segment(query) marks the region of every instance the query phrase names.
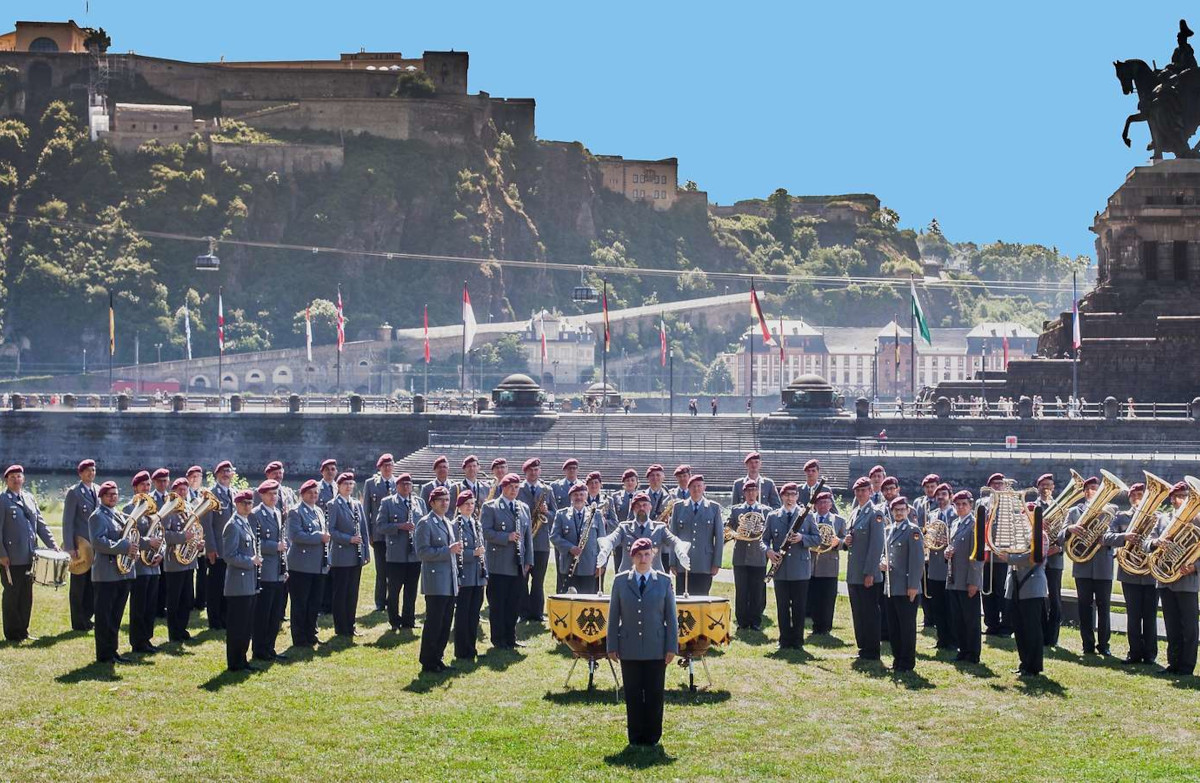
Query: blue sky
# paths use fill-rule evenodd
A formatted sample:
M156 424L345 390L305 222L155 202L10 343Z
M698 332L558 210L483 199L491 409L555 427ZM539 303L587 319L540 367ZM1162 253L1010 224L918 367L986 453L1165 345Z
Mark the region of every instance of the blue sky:
M75 0L9 0L10 19L66 19L107 28L116 50L189 60L327 58L362 47L418 55L422 50L465 49L471 53L470 89L500 96L537 98L539 138L581 141L595 153L679 158L681 179L694 179L719 203L766 195L780 185L797 194L873 191L900 213L903 226L921 227L936 215L951 240L1041 242L1074 254L1092 254L1091 219L1132 167L1147 160L1145 126L1134 126L1132 150L1118 138L1126 115L1136 111L1135 97L1122 95L1111 62L1118 58L1169 61L1180 17L1192 11L1191 27L1200 31L1200 7L1193 3L1029 2L981 3L636 3L613 0L607 3L345 2L332 4L213 0L197 5L123 0Z

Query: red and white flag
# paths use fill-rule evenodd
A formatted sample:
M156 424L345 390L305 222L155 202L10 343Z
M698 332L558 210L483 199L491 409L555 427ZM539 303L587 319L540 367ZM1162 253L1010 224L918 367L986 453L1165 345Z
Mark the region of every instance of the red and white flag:
M770 335L768 326L766 325L765 320L759 299L753 281L750 290L751 311L752 319L757 319L760 327L765 345L774 345L774 342Z
M224 329L223 300L222 289L219 287L218 298L218 331L219 351L223 354L225 341Z
M345 333L344 324L345 322L342 297L339 284L337 298L337 329L338 351L342 352L345 341Z
M539 313L539 326L541 349L541 359L544 360L548 357L547 342L544 319L544 310Z
M784 321L781 314L779 324L779 351L781 367L785 360L785 348L784 325Z
M1003 357L1003 365L1005 370L1007 370L1009 362L1009 343L1007 335L1004 335L1002 339Z
M463 313L464 335L464 352L471 350L477 331L477 323L473 311L473 309L465 283L464 282L463 293Z
M1080 349L1081 345L1080 313L1078 307L1078 300L1073 301L1073 325L1072 346L1074 350Z
M310 312L310 308L306 306L305 315L306 349L307 360L311 362L313 361L312 354L312 329Z
M660 366L666 366L667 358L667 336L665 322L665 317L660 315L660 347L661 351Z
M428 309L427 303L424 307L423 315L424 333L424 360L426 364L430 363L431 358L429 338Z

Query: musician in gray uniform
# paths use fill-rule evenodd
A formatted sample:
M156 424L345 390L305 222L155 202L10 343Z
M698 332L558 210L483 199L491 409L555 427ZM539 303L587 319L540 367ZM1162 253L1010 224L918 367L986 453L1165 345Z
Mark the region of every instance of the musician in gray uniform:
M123 540L124 525L117 517L114 510L118 502L118 492L116 483L109 481L101 485L99 491L100 504L89 519L89 536L96 555L92 567L92 579L95 596L95 646L97 663L130 663L131 659L121 655L118 651L119 630L132 583L136 576L133 568L122 574L117 565L118 556L137 557L138 544Z
M884 527L882 510L870 501L872 493L870 481L865 477L860 477L853 484L855 503L851 510L848 531L843 543L848 552L846 577L859 660L879 660L881 639L880 634L881 625L879 596L883 589L882 576L879 564L884 551Z
M586 478L587 496L585 500L585 508L590 509L596 508L596 518L599 524L593 532L596 539L615 531L619 523L612 496L604 497L602 493L603 480L601 472L591 471ZM605 576L607 572L606 564L600 564L597 591L602 593L605 588Z
M354 473L346 471L336 478L339 495L327 507L327 519L332 542L330 553L330 568L332 593L332 605L335 634L348 640L361 635L355 628L355 624L362 569L370 561L369 526L361 504L353 495L355 484Z
M1153 576L1149 574L1143 575L1131 573L1119 564L1116 578L1120 581L1126 609L1128 654L1122 663L1128 665L1143 663L1152 664L1156 662L1158 647L1157 616L1158 610L1158 597ZM1125 535L1123 540L1140 549L1144 541L1134 541L1135 535L1129 531L1129 527L1145 495L1146 487L1142 481L1129 485L1128 496L1130 508L1118 515L1114 522L1114 530Z
M602 511L596 511L586 506L587 486L578 482L568 494L569 506L561 509L556 514L551 533L551 543L556 547L559 578L558 592L563 592L573 587L575 592L591 594L598 591L598 573L600 569L597 559L599 541L606 533Z
M909 506L906 497L898 496L889 503L892 521L886 530L886 553L880 564L885 573L885 587L888 597L889 627L891 631L891 646L893 654L893 672L900 673L912 671L915 667L917 598L921 593L925 561L925 547L921 531L909 517Z
M300 502L296 492L284 484L285 467L281 461L276 460L269 463L264 469L264 479L275 481L279 485L277 507L285 518L289 511Z
M915 521L926 540L927 556L925 571L928 598L922 596L921 603L931 624L936 630L936 649L956 649L953 626L950 621L950 600L947 594L948 563L944 556L944 550L930 549L938 543L930 539L928 523L938 520L945 525L947 533L956 513L950 501L952 489L947 483L939 483L931 500L926 497L918 499L919 507L915 515Z
M620 523L632 517L631 505L633 497L637 494L639 482L638 474L632 469L626 469L622 476L622 487L613 497L613 505L615 510L616 518L612 528L609 533L613 532ZM622 560L624 553L623 548L614 552L614 564L613 569L614 575L622 570Z
M820 462L816 459L810 459L804 464L805 482L799 485L798 505L804 505L812 502L812 497L817 485L820 481Z
M338 495L336 480L339 473L337 460L327 459L321 463L320 470L322 477L318 485L318 491L317 504L324 513L326 521L328 524L329 505ZM321 577L321 593L320 614L331 614L333 601L332 594L332 570L327 570Z
M758 484L759 499L762 504L772 509L780 507L782 503L779 493L773 480L761 474L761 455L756 451L751 451L744 457L744 463L747 471L746 476L734 482L731 505L737 505L742 503L744 499L743 493L745 482L749 480L754 480ZM807 502L807 497L805 497L800 503ZM809 465L816 461L810 460Z
M620 523L616 530L604 537L600 542L599 563L605 563L610 553L620 548L627 555L634 542L641 538L648 538L658 551L665 546L678 547L680 559L686 554L687 543L676 537L667 524L656 521L649 516L651 502L645 491L639 491L631 501L632 518ZM654 564L654 568L663 573L667 573L660 557Z
M946 592L948 597L953 640L957 647L956 660L979 664L981 648L981 594L984 566L983 557L985 545L983 531L977 531L973 497L969 491L963 490L954 494L954 512L950 524L948 544L943 553L947 568Z
M1007 614L1010 604L996 587L1006 583L1010 564L997 557L993 557L990 549L985 562L986 584L992 586L990 593L983 596L985 635L1007 636L1013 633L1015 620ZM987 485L994 492L1003 491L1006 486L1005 476L1001 473L993 473L988 478ZM977 508L985 509L985 518L991 514L992 495L986 495L977 500Z
M220 508L205 515L202 521L208 564L206 594L208 628L217 630L226 628L225 613L226 603L224 589L227 564L222 555L221 546L224 527L233 513L233 492L231 485L234 469L230 461L226 460L219 463L214 470L215 483L210 489L220 502Z
M1200 578L1197 574L1200 558L1180 569L1181 578L1169 583L1158 582L1157 586L1162 607L1167 640L1167 667L1155 672L1160 675L1172 675L1189 676L1194 673L1197 659L1198 620L1200 613L1197 600L1200 587ZM1162 538L1170 528L1174 517L1187 502L1189 490L1186 482L1178 482L1172 489L1170 501L1175 513L1163 514L1145 546L1147 550L1152 552L1160 546Z
M568 458L562 465L563 477L550 484L554 499L556 509L561 510L570 505L569 494L572 487L581 482L578 477L579 463L576 458Z
M37 537L49 548L58 551L56 542L45 522L32 495L24 490L24 471L21 465L12 465L6 469L4 476L7 489L0 497L0 581L3 587L2 609L4 636L9 641L16 642L31 639L28 631L32 610L33 599L31 570Z
M395 486L393 477L394 459L392 454L384 453L376 460L377 473L364 482L362 502L364 512L370 528L370 541L376 564L374 584L374 606L376 612L386 611L388 570L385 566L387 546L385 534L379 530L376 523L383 500L393 494Z
M764 525L757 541L734 540L732 560L735 588L735 620L740 630L761 631L762 618L766 603L766 556L760 544L762 532L765 532L765 520L771 509L758 502L758 485L756 480L751 479L744 482L741 489L743 502L732 507L725 528L733 534L738 531L743 514L755 513L762 516Z
M257 486L257 492L262 502L252 510L249 520L259 542L259 551L262 561L260 572L260 591L257 598L253 623L252 649L254 659L263 661L286 660L288 655L275 652L275 644L283 622L287 575L285 554L287 549L285 528L278 504L280 484L268 478Z
M1042 636L1042 613L1045 599L1048 593L1045 569L1045 553L1050 543L1043 532L1040 550L1036 545L1033 551L1013 556L1002 552L993 552L993 556L1008 565L1008 573L1005 585L1005 593L1021 665L1013 672L1021 676L1039 676L1043 668L1044 646Z
M1062 614L1062 601L1061 592L1065 561L1062 551L1062 538L1050 542L1050 548L1047 553L1046 570L1048 595L1046 611L1043 616L1043 642L1046 647L1057 647L1060 633ZM1038 496L1034 504L1045 512L1052 504L1054 498L1055 482L1053 474L1047 473L1040 476L1035 483Z
M815 497L813 514L817 524L829 524L834 530L834 548L827 552L813 556L813 572L808 589L806 614L812 618L813 634L829 634L832 630L837 594L837 584L840 571L840 551L847 532L847 520L833 511L833 495L824 490ZM801 486L799 495L803 496L805 488Z
M194 573L201 556L185 564L180 562L177 556L179 548L195 540L196 532L184 529L189 516L183 507L163 518L163 535L167 548L167 555L164 560L162 579L166 585L167 597L167 610L166 621L169 641L180 643L190 639L191 635L187 628L194 602L193 587ZM190 485L187 478L180 477L174 481L171 488L174 493L185 499L189 498Z
M430 511L418 521L414 536L415 545L422 569L421 590L426 602L426 621L420 644L419 660L424 673L440 673L455 667L443 663L442 658L451 634L456 597L459 589L458 578L458 556L463 550L463 541L456 535L455 526L447 517L450 495L448 487L437 487L431 490L429 497Z
M91 549L88 534L88 519L98 504L98 488L94 481L96 473L96 462L90 458L79 462L76 469L81 480L68 490L64 502L62 522L63 545L73 560L78 558L80 549ZM69 600L72 631L88 631L93 627L94 601L89 569L79 574L71 573Z
M416 522L429 512L422 499L412 494L413 483L410 473L401 473L397 479L395 493L382 501L374 523L374 529L384 536L386 547L384 562L377 561L375 566L388 571L386 604L391 630L416 629L415 609L421 569L413 541Z
M463 479L452 486L451 491L451 507L458 509L458 495L464 491L470 491L475 499L478 508L483 503L490 488L489 483L478 475L479 461L475 455L469 455L462 460L461 467L464 475Z
M533 569L523 582L522 605L519 610L522 617L528 622L541 622L544 618L544 584L550 556L550 527L557 510L557 505L550 486L540 480L541 462L536 457L525 461L522 467L525 478L518 490L517 499L526 504L532 520L536 520L539 506L544 506L546 515L544 522L533 536Z
M867 475L871 487L870 502L877 504L882 503L884 499L882 491L882 485L888 476L882 465L875 465L870 470Z
M682 464L676 467L673 473L677 486L671 492L671 497L679 500L683 500L689 498L688 482L689 484L692 474L692 470L690 465Z
M161 556L150 554L159 552L162 544L162 538L150 539L148 535L151 524L151 513L141 515L137 525L139 533L139 556L134 564L135 579L130 589L129 608L130 612L129 629L131 647L134 652L145 653L157 653L157 647L152 644L155 623L158 588L161 571ZM157 502L150 494L151 474L143 470L136 474L132 481L133 492L150 498L157 509ZM131 514L137 504L132 500L121 509L126 515ZM143 561L142 554L151 559L150 565Z
M474 509L477 501L473 490L463 488L457 495L457 514L454 521L456 535L463 545L459 558L460 565L458 577L459 589L454 608L454 639L455 659L473 661L477 656L476 644L480 619L480 614L488 577L485 563L486 547L482 532L481 522L474 517Z
M318 645L317 627L325 576L329 567L329 549L332 538L328 530L324 513L317 504L319 489L317 480L309 479L302 484L299 491L300 503L288 512L286 540L290 543L286 554L288 575L287 583L291 605L290 624L292 643L295 647Z
M193 592L194 596L194 608L198 611L206 610L207 605L208 560L203 551L201 551L195 562L196 566ZM205 475L202 467L198 465L191 465L185 473L189 485L187 498L190 505L195 503L200 496L200 490L202 489ZM200 519L202 532L204 527L204 521Z
M162 509L170 495L170 471L166 468L158 468L151 475L153 489L150 494L158 509ZM162 568L160 563L157 582L154 588L155 592L150 595L151 604L156 617L166 618L166 598L165 581L162 577Z
M644 491L650 501L649 516L654 519L658 519L673 494L663 485L665 471L660 464L656 463L647 467L646 476L649 485Z
M683 594L709 595L713 578L719 572L723 558L724 538L722 510L719 504L705 497L705 484L703 475L695 474L690 477L687 488L689 497L676 503L673 509L669 528L676 538L689 544L688 555L689 561L685 562L673 551L671 560L673 573L677 574L676 589Z
M606 645L609 658L620 661L626 705L628 741L630 745L649 746L657 744L661 737L666 667L678 652L678 619L674 592L668 578L650 566L655 557L653 542L646 538L640 538L632 544L630 558L634 567L616 577L610 597Z
M254 492L242 489L233 496L234 512L222 530L221 552L226 565L224 591L227 604L226 623L226 648L227 670L232 672L259 668L246 660L253 633L255 606L261 580L260 570L263 560L259 553L259 543L253 527L248 518L253 504Z
M808 512L800 519L801 510L795 505L800 490L795 483L787 482L781 489L782 507L771 512L767 518L767 526L759 545L775 570L773 578L777 603L777 619L780 631L779 649L803 649L807 593L811 576L811 547L819 545L821 538L814 516Z
M1124 543L1126 537L1115 529L1114 524L1117 514L1117 507L1110 505L1105 508L1111 516L1108 527L1101 537L1099 550L1091 559L1085 562L1073 562L1072 573L1076 583L1079 617L1079 626L1084 654L1112 655L1109 644L1111 633L1110 605L1113 577L1114 547ZM1073 509L1068 513L1064 536L1072 533L1080 536L1085 531L1078 524L1085 510L1097 493L1100 483L1099 478L1091 477L1085 481L1084 490L1086 503Z
M444 488L449 492L453 484L449 479L449 466L448 459L445 455L436 457L433 463L434 478L430 481L423 484L420 490L420 496L427 507L429 504L429 497L433 490L439 488Z
M910 509L910 516L924 533L926 524L926 510L936 507L935 496L936 488L941 482L939 475L931 473L925 476L921 484L922 494L913 500ZM926 629L936 627L937 601L937 594L931 588L930 593L933 597L926 599L923 594L917 598L922 610L922 627ZM926 566L926 582L928 583L929 560Z
M521 479L515 473L505 474L500 483L501 496L484 505L481 521L483 536L487 543L486 566L489 575L488 596L491 643L497 649L513 649L524 646L524 642L517 642L515 630L522 591L522 582L534 567L533 542L528 506L517 498Z

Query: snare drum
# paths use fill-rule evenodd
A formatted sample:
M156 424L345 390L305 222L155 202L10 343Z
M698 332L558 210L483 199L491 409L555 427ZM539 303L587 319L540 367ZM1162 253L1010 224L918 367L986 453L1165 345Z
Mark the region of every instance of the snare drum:
M38 549L34 552L31 570L32 577L35 583L56 588L65 584L70 558L67 553L48 549Z
M583 657L600 657L605 654L609 603L609 596L596 594L555 594L548 597L547 602L551 633L555 639L566 644L577 655Z
M730 639L730 604L727 598L715 596L681 596L676 598L678 618L680 655L685 658L698 658L704 656L711 645L719 645L728 643Z

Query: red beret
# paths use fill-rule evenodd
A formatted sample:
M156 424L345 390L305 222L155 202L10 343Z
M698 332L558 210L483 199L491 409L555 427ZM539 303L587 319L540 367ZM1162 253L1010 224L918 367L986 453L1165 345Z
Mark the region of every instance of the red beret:
M236 493L233 498L234 503L240 504L244 503L248 504L253 503L253 494L249 489L243 490Z
M283 470L284 467L282 462L277 460L269 462L264 469L264 474L268 474L274 471L279 470Z
M158 468L151 475L152 480L165 479L169 479L169 471L165 468Z
M701 474L693 474L689 479L687 485L689 487L695 483L703 483L705 477Z
M996 472L990 475L987 481L987 485L998 481L1004 481L1005 477L1003 473Z
M474 454L469 455L462 460L460 467L465 469L468 464L474 463L478 464L478 459Z
M780 494L791 493L798 493L799 489L798 484L794 482L786 482L780 489Z
M1054 482L1056 477L1051 473L1044 473L1036 479L1035 486L1040 485L1043 481L1047 481Z
M500 484L501 488L518 484L522 481L521 477L514 473L508 473L501 479Z
M622 481L623 481L629 478L638 478L638 475L634 469L626 469L622 475Z
M814 499L814 503L818 501L827 499L831 501L834 499L831 492L822 490L824 491L817 494Z
M751 489L758 490L758 484L757 480L753 479L747 479L742 486L743 491Z
M744 459L744 463L748 463L751 459L761 459L761 455L756 451L751 451L746 455Z
M1099 486L1101 482L1099 478L1094 476L1086 478L1083 484L1085 488L1092 486Z
M865 477L860 477L855 480L852 486L852 489L855 490L862 488L870 488L870 484L869 480Z
M432 468L437 469L441 465L448 467L449 463L447 457L443 455L444 456L439 456L433 461Z
M280 486L278 482L272 479L267 479L259 484L256 491L260 494L270 491L277 491Z
M344 483L355 481L355 474L351 471L346 471L339 474L334 482L339 486Z
M189 467L185 475L190 476L196 473L203 475L204 471L202 467L197 465L192 465L194 466Z
M569 458L562 463L562 470L564 471L571 467L578 468L579 464L578 460L575 458Z
M954 494L952 499L955 503L964 501L969 503L973 502L973 497L971 492L964 489Z
M684 474L690 474L692 469L690 465L685 464L681 464L674 469L673 475L677 477Z
M224 460L217 464L214 470L214 474L218 473L225 469L233 470L235 468L229 460Z
M885 472L884 467L880 465L876 465L871 468L868 474L869 476L877 473L881 473Z
M586 480L587 482L596 481L602 481L602 474L598 471L592 471L587 475Z
M654 463L647 468L646 475L648 478L650 474L654 472L664 472L662 465L657 463Z
M320 470L323 471L328 467L332 467L336 468L338 464L336 459L329 458L322 461L320 466Z
M650 498L647 492L636 492L631 501L631 506L640 502L645 502L650 503Z
M98 488L98 495L103 496L109 493L116 493L118 490L117 484L112 481L106 481Z
M185 489L189 487L189 483L187 479L183 477L178 478L172 483L171 488L173 490Z
M1189 486L1185 481L1180 481L1173 485L1171 491L1171 495L1179 493L1187 493L1189 490Z
M820 464L818 460L814 458L807 461L804 465L803 469L806 471L812 469L820 469Z
M4 477L7 478L10 474L17 473L24 473L24 470L22 466L18 464L10 465L4 472Z
M496 458L491 462L490 469L494 470L498 467L507 465L507 460L503 458Z
M77 472L81 472L89 468L95 468L97 463L92 459L84 459L78 463L77 468Z
M431 503L437 500L442 499L449 500L450 494L448 488L444 487L436 487L430 492L429 501Z
M541 462L539 458L529 458L523 463L522 468L522 472L527 471L541 466Z
M394 462L394 456L390 453L385 453L380 455L376 463L376 468L380 467L385 464Z
M631 554L636 554L640 552L653 549L653 543L650 538L642 537L633 542L631 549Z
M569 487L568 492L568 496L576 493L587 493L587 488L585 484L578 482L576 482Z
M318 490L319 486L317 481L314 479L309 479L302 484L299 491L302 494L310 490Z
M1145 482L1136 482L1128 486L1128 493L1132 493L1136 491L1145 491L1146 487Z
M898 496L891 501L888 508L894 508L900 505L908 505L908 499L904 496Z
M898 479L894 476L887 476L881 483L881 488L890 486L894 486L898 487Z
M937 484L941 483L941 477L937 474L932 473L925 476L920 484L923 486L930 483Z
M140 484L151 481L149 471L143 470L134 475L131 481L131 486L135 487Z
M945 491L949 494L953 494L952 487L948 483L942 482L935 489L935 494L940 492Z
M400 473L396 480L397 484L404 483L412 483L412 478L410 473Z
M474 493L470 490L464 490L457 496L456 503L456 507L460 507L467 502L475 499Z

